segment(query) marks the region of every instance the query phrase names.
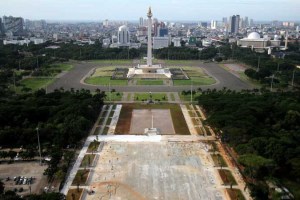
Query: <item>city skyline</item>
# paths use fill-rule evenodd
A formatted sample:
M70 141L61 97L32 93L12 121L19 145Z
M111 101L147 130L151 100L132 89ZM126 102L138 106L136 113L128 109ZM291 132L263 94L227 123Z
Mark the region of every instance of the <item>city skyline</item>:
M189 21L212 20L210 19L218 20L236 14L243 16L248 16L254 20L265 21L277 20L288 21L300 21L300 14L296 11L300 6L300 1L296 0L267 0L263 1L255 0L236 0L232 1L224 0L212 0L208 2L203 0L189 0L185 1L175 0L164 0L162 3L157 0L131 0L130 2L117 0L106 1L104 6L102 1L90 0L66 0L62 1L54 0L31 0L30 2L23 0L12 0L0 2L0 16L19 16L28 19L36 20L41 19L49 20L74 21L100 21L105 19L114 20L136 20L140 17L146 18L146 11L150 5L154 12L154 17L164 20L182 20Z

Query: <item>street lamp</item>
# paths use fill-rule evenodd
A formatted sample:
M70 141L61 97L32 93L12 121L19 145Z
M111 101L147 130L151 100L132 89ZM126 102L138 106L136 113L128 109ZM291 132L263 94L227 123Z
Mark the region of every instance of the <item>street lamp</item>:
M38 127L36 128L37 134L38 143L39 153L40 161L40 165L42 165L42 161L41 158L42 160L41 155L41 150L40 146L39 133L39 128Z

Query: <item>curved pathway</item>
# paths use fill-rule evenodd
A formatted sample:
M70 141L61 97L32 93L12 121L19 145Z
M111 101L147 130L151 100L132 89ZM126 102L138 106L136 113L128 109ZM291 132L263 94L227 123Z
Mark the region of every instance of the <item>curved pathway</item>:
M101 67L101 64L102 63L82 62L78 62L74 64L74 68L69 72L65 74L60 77L53 83L47 87L47 91L52 91L56 89L63 88L66 90L68 90L72 88L77 89L88 89L92 91L96 90L97 88L104 92L109 90L108 86L100 86L88 85L80 82L93 68L97 67ZM194 86L194 89L198 88L207 89L221 89L225 87L232 90L253 89L250 85L214 63L203 63L195 61L194 66L203 68L208 74L216 79L218 82L212 85ZM113 86L111 87L120 92L143 92L147 91L156 92L180 92L183 90L190 90L190 86L140 86L135 85L131 86ZM108 65L102 65L103 67ZM130 64L126 66L131 66Z

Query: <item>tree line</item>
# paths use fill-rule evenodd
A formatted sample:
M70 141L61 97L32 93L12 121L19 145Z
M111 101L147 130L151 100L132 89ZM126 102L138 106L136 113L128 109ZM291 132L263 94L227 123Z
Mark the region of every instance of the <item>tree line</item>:
M268 199L268 188L265 182L267 180L275 180L280 185L288 182L293 184L298 189L300 185L300 149L299 147L300 137L299 133L300 127L299 123L300 119L300 92L288 92L274 93L258 91L259 90L238 92L224 89L220 91L212 90L205 91L198 98L199 105L203 107L208 116L206 123L216 128L223 142L230 145L239 155L238 162L245 167L243 173L251 180L255 180L249 182L249 186L255 199Z

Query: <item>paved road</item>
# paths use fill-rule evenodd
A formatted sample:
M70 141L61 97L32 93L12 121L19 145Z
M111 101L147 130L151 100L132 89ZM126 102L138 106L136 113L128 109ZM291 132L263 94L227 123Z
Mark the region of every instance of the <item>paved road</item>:
M74 69L60 77L52 84L48 86L47 90L52 91L61 87L67 90L72 88L77 89L88 89L92 91L98 88L102 91L107 91L109 90L108 86L96 86L84 84L80 82L88 72L92 70L95 66L96 68L102 65L98 63L84 62L74 64ZM197 64L195 61L195 67L200 67L204 69L210 75L214 77L217 81L217 83L212 85L206 86L194 86L195 89L201 87L203 90L208 89L221 89L224 87L234 90L251 89L252 87L221 67L214 63L207 63L203 64L201 63ZM190 90L190 86L113 86L111 87L121 92L143 92L147 91L156 92L180 92L183 90Z

